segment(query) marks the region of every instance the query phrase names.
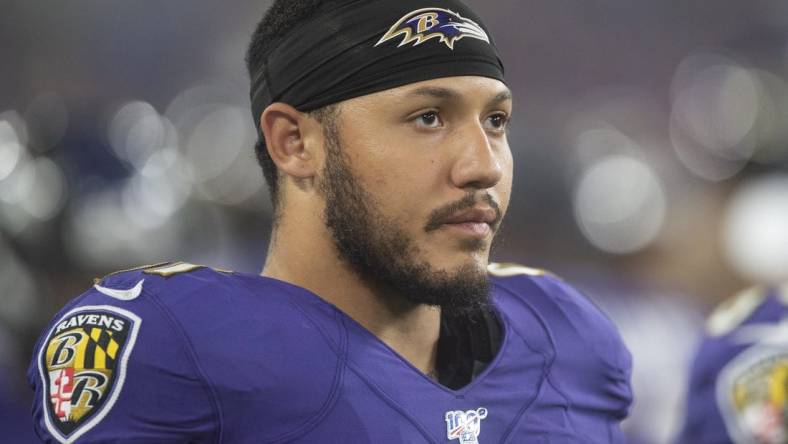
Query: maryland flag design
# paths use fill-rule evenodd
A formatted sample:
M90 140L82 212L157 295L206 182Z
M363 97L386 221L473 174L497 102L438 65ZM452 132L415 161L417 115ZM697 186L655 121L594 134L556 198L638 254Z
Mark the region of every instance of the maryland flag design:
M77 307L57 322L47 336L40 353L39 368L44 387L48 387L44 400L47 426L52 434L65 443L71 442L97 424L106 414L115 402L125 378L126 364L135 342L141 320L132 313L112 306Z
M735 442L742 442L764 444L780 444L788 442L788 351L771 350L767 349L755 349L733 362L733 366L726 368L721 375L718 396L722 413L729 431Z

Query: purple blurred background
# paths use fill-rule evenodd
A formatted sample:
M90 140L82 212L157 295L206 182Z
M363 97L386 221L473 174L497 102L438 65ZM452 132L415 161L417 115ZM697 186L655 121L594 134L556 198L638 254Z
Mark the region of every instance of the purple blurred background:
M508 81L515 94L515 116L510 138L516 167L512 206L503 230L504 241L494 259L550 269L578 286L603 307L618 324L634 355L637 404L625 426L632 443L666 443L681 423L686 368L705 316L714 304L752 283L788 281L788 3L775 1L573 1L467 1L488 22L506 63ZM93 278L121 268L169 259L253 272L262 268L270 224L270 202L252 151L254 136L243 57L250 33L270 1L221 3L200 0L39 2L0 0L0 424L23 430L8 442L34 442L26 423L31 399L23 376L35 338L56 309L91 285Z

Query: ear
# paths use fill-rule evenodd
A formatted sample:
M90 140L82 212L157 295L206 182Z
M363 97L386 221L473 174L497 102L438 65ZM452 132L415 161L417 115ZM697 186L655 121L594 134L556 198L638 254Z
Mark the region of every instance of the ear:
M260 118L261 127L265 140L268 152L273 161L282 172L297 179L308 179L314 176L319 170L319 160L315 150L315 144L311 143L312 134L315 130L315 124L304 114L289 105L277 102L270 105L265 109Z

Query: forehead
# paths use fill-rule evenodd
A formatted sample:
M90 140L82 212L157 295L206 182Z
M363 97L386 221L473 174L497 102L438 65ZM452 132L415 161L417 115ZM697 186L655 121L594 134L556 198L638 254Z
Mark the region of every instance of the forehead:
M417 82L352 99L348 102L371 103L406 103L422 99L436 99L446 101L469 103L477 103L485 105L491 102L504 102L511 101L512 95L508 87L502 82L496 79L478 76L457 76L440 78Z

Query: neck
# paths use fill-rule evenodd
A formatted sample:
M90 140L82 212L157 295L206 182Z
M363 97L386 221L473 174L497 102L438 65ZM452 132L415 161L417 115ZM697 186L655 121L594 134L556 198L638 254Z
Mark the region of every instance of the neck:
M421 371L428 374L434 371L440 325L440 309L433 307L408 302L405 298L359 275L346 261L338 259L339 255L333 241L324 228L320 231L306 229L302 218L300 225L289 224L283 219L273 232L265 266L261 274L297 285L314 293L338 308L372 333ZM310 236L306 233L316 233L324 235Z

